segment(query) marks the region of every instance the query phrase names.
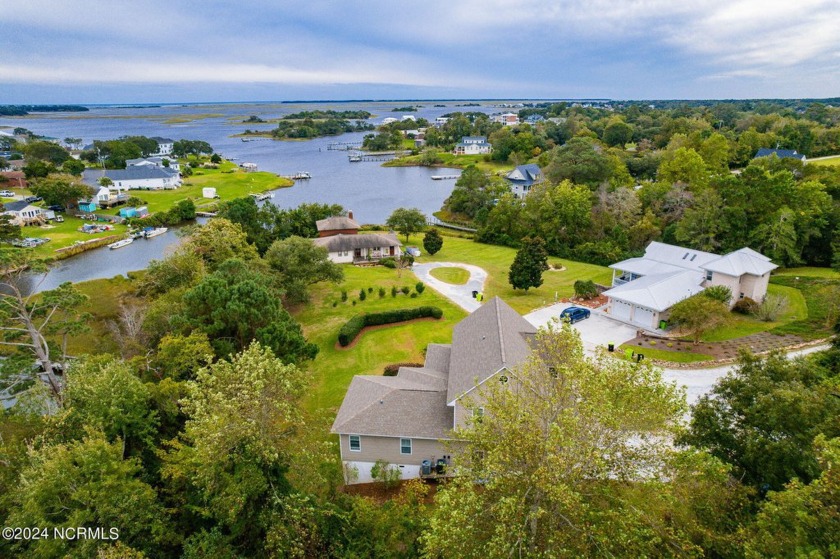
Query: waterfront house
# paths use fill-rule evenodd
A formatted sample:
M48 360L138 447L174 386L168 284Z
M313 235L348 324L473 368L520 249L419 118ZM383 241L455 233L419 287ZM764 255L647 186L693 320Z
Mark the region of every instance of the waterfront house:
M166 156L171 154L174 148L174 140L167 138L157 137L150 138L158 142L158 147L157 152L150 155L157 156Z
M321 220L316 221L316 227L319 237L327 237L340 234L349 235L353 235L357 234L361 226L353 220L353 212L349 211L347 216L334 216Z
M456 155L472 155L487 154L492 152L492 146L487 140L486 136L465 136L456 145L453 152Z
M677 303L712 286L721 285L728 287L732 294L730 308L740 299L747 297L760 302L766 296L770 272L777 267L769 258L749 248L743 248L722 256L659 242L650 242L642 257L628 259L610 266L613 270L612 288L604 293L608 300L608 313L617 319L651 330L658 328L661 321L667 320L670 308Z
M9 215L11 218L10 222L14 225L22 226L36 224L41 224L46 221L46 217L42 208L32 205L24 200L9 202L3 205L4 210L2 215Z
M359 263L379 260L386 257L400 258L402 245L394 233L382 234L378 233L364 234L354 234L337 234L313 239L314 245L326 248L329 254L329 259L335 263Z
M525 165L520 165L506 175L506 179L512 192L516 198L524 198L535 184L539 184L544 180L544 176L538 165L534 164L527 164Z
M491 121L494 122L503 124L506 126L515 126L519 124L519 119L516 113L507 112L509 113L495 114L491 116Z
M345 467L346 483L359 483L372 481L370 470L377 460L383 460L399 468L403 479L420 477L424 462L435 465L441 460L448 465L452 462L453 447L457 461L457 441L453 441L452 429L464 426L471 413L465 403L480 411L480 387L487 382L507 382L510 371L525 360L529 353L529 342L536 332L536 328L500 299L494 297L455 326L451 344L428 344L423 367L401 367L396 376L358 375L353 378L330 431L339 435L341 458Z
M144 166L149 167L162 168L180 172L180 165L177 159L159 156L152 157L141 158L133 159L126 160L126 167L140 167Z
M110 179L114 183L108 187L116 191L137 189L144 190L165 190L178 188L181 184L180 174L176 171L164 168L145 166L135 166L124 169L107 170L87 169L82 173L82 182L94 187L100 186L99 180L104 176Z

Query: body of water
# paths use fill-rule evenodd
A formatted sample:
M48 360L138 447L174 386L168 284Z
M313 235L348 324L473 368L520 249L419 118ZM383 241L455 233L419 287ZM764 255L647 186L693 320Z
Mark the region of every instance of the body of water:
M303 141L243 140L231 136L247 129L271 129L276 125L241 122L253 114L267 120L303 110L365 110L376 115L369 121L377 125L386 117L400 118L407 113L433 121L437 116L456 111L479 111L489 113L503 110L489 105L478 107L458 107L453 103L445 103L443 107L424 102L416 113L392 112L393 108L411 103L361 103L285 104L276 103L199 105L168 105L157 107L94 107L87 113L44 113L21 117L0 117L0 127L24 127L37 134L62 139L68 137L82 138L84 144L129 135L159 136L175 139L203 140L209 142L216 151L238 163L253 162L262 170L284 175L305 171L312 175L311 179L297 182L294 187L276 190L271 202L281 207L290 208L306 202L337 203L354 212L354 218L361 223L383 223L394 209L401 207L416 207L429 216L439 209L454 185L454 180L430 180L434 174L459 175L459 170L416 167L382 167L380 162L348 162L347 152L327 149L333 142L361 142L366 132ZM162 258L178 241L176 234L171 232L150 240L140 240L119 250L97 249L59 262L38 289L50 289L65 281L75 282L110 277L145 268L151 260Z

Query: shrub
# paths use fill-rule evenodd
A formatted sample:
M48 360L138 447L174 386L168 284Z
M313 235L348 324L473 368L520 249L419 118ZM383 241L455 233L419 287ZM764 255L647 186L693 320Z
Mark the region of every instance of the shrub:
M396 297L398 291L396 286L393 286L391 290L392 297Z
M729 305L732 298L732 293L729 287L722 285L716 285L707 288L702 292L704 296L713 300L719 301L724 304Z
M359 299L360 301L364 301L366 298L367 294L365 290L363 289L361 289L359 293Z
M780 315L784 313L788 306L788 302L787 298L781 295L773 294L768 294L762 303L758 304L753 314L757 319L767 322L771 322L776 320Z
M395 259L392 257L387 257L389 258L384 258L379 261L381 265L391 269L395 269L397 266Z
M355 299L353 300L352 301L352 305L355 306L357 302Z
M592 280L577 280L574 284L574 288L575 296L587 300L598 296L598 288Z
M333 309L334 308L337 306L338 302L333 302L332 305Z
M409 293L410 289L408 286L403 286L401 289L402 293L407 295Z
M418 294L419 293L413 292L410 294L410 298L417 298Z
M402 474L400 468L389 463L382 459L378 459L371 468L371 478L378 482L382 483L385 488L389 489L395 487L400 481Z
M346 302L348 298L348 295L346 290L342 290L341 293L341 300L342 302Z
M758 308L758 303L754 300L748 297L744 297L743 299L739 299L735 304L732 309L732 311L742 314L754 314Z
M401 367L416 367L420 368L425 365L421 363L396 363L385 366L383 372L383 376L396 376L398 372Z
M418 282L415 287L417 294L421 294L425 291L425 286L423 282Z
M384 287L380 287L379 290L379 297L382 298L385 296L386 292L385 288Z
M351 343L364 327L380 325L406 321L418 318L431 317L438 319L442 317L443 312L439 307L427 306L413 308L399 309L375 313L371 313L354 316L343 325L339 331L339 342L342 347L345 347Z
M368 293L372 293L373 291L373 287L368 287Z

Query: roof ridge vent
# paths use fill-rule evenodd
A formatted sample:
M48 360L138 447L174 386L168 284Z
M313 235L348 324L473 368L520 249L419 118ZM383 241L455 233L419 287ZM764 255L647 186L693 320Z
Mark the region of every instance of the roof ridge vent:
M500 346L501 360L502 364L506 364L505 347L502 329L502 322L501 318L500 305L498 304L498 300L494 300L495 305L497 322L497 326L499 333L499 338Z

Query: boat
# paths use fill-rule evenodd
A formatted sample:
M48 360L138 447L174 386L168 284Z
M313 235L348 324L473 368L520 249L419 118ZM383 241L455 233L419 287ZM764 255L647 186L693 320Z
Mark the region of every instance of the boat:
M134 239L130 237L128 238L122 239L113 243L108 244L109 249L118 249L126 246L132 243Z
M292 179L297 180L302 180L311 179L311 177L310 173L306 172L299 172L292 176Z
M350 155L352 156L348 156L349 162L360 162L362 161L362 157L359 155Z
M252 193L251 196L253 197L258 201L263 201L274 197L272 193L264 193L258 194Z
M147 239L161 235L167 232L169 228L163 227L158 227L144 232L144 235Z

